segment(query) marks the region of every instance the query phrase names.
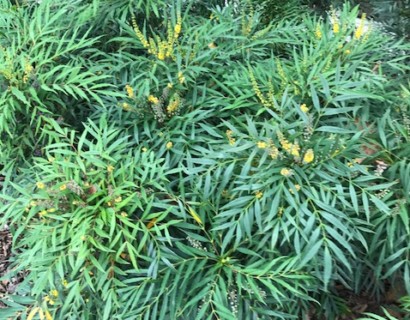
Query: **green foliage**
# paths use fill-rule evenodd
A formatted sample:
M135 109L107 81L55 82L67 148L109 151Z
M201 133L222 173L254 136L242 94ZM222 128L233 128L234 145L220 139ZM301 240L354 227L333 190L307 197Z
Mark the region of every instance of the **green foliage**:
M15 8L10 6L9 1L3 0L2 5L1 26L0 55L3 62L0 71L2 94L0 98L0 133L3 137L1 143L1 164L20 163L19 159L40 153L45 142L38 137L44 122L48 118L70 123L75 126L77 116L86 117L90 107L96 104L104 105L103 97L115 95L112 84L106 81L111 77L103 72L107 66L100 62L100 53L96 45L100 39L88 37L89 31L84 29L81 11L83 7L73 2L68 5L51 4L46 1L34 8ZM78 19L70 18L79 15Z
M382 308L383 314L383 316L378 315L373 313L366 313L364 314L368 317L362 317L357 320L384 320L386 319L391 320L395 320L399 319L393 316L384 308Z
M323 21L290 1L286 17L278 14L280 7L258 6L249 1L238 1L238 7L200 1L177 1L167 6L161 1L95 1L70 3L50 1L12 7L5 1L0 16L2 57L0 85L5 87L0 105L1 161L5 178L1 193L0 223L10 225L14 238L13 272L26 271L26 277L13 296L1 300L11 308L2 310L1 317L48 317L67 319L301 319L315 309L318 315L331 319L347 311L335 288L341 285L358 293L365 291L377 298L384 294L384 284L399 279L410 285L410 237L409 214L410 182L410 137L408 44L374 30L366 31L364 18L357 26L358 8L343 7L340 17Z

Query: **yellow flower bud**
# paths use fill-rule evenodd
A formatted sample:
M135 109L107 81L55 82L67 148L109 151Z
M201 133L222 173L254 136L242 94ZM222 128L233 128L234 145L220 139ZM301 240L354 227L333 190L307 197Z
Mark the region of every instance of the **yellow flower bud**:
M259 191L258 190L255 194L255 196L257 199L261 199L263 196L263 192Z
M148 101L154 104L158 104L159 103L159 99L152 95L151 94L148 98Z
M131 87L128 83L125 87L127 94L129 98L133 98L134 96L134 92L132 87Z
M310 110L309 109L306 105L307 104L302 104L300 107L301 111L305 113L306 113Z
M290 177L293 173L294 172L290 169L286 168L282 168L280 172L280 174L286 177Z
M257 142L257 147L261 149L265 149L267 147L267 143L262 141L258 141L260 142Z
M37 182L36 184L37 188L42 189L44 189L45 188L45 184L42 182Z
M308 149L305 154L303 158L303 163L306 164L311 163L314 159L314 151L312 149Z

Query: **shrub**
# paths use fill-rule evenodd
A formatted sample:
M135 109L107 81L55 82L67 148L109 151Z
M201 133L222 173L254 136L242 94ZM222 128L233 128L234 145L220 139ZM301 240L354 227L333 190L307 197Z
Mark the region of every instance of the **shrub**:
M2 81L11 87L5 98L27 117L17 128L26 128L34 141L39 141L42 151L18 166L6 166L2 172L7 173L2 192L1 222L10 224L14 237L13 273L24 269L27 274L14 296L1 300L12 307L2 315L17 317L16 311L26 315L62 319L255 319L300 319L313 313L331 319L347 311L345 303L338 297L337 286L381 297L386 281L410 283L408 202L410 194L409 123L408 45L378 31L368 30L365 16L356 27L358 8L344 7L339 18L333 11L328 22L295 8L284 20L279 15L267 23L265 7L259 9L246 0L237 7L207 6L201 2L190 1L166 7L161 2L147 1L143 7L104 1L84 5L88 25L75 24L64 44L83 43L85 49L65 53L76 62L71 65L65 59L50 63L54 70L67 70L65 77L79 80L72 92L63 85L44 85L43 109L52 115L35 118L37 108L25 107L18 90L27 100L33 90L20 88L21 84ZM36 27L45 11L72 17L79 13L76 8L45 0L42 4L18 9L18 13ZM10 142L4 145L4 164L17 156ZM73 115L70 121L60 121L57 100ZM57 50L44 39L38 64L48 60L46 48ZM14 128L13 117L4 115L3 128ZM56 72L42 75L44 83L56 76ZM35 129L27 126L30 118L37 122ZM155 12L144 20L145 10ZM22 130L12 133L24 139ZM18 144L22 151L31 144Z

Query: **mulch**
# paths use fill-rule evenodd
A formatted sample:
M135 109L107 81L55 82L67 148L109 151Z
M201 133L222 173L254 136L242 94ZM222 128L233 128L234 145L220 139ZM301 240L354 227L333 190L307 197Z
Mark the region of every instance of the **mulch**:
M9 260L11 255L12 237L6 225L0 232L0 279L7 273L9 265ZM0 298L2 298L6 295L14 292L18 283L12 283L14 282L9 280L3 279L5 280L0 280ZM0 308L4 308L5 306L0 300Z

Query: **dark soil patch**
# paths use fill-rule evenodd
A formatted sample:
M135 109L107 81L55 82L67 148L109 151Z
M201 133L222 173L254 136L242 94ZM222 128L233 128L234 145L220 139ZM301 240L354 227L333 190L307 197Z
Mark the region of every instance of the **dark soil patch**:
M0 279L7 273L9 265L9 259L11 255L11 251L12 239L11 235L7 227L0 231ZM6 295L14 292L17 284L12 281L4 279L0 281L0 298L2 298ZM5 306L0 300L0 308L4 308Z

